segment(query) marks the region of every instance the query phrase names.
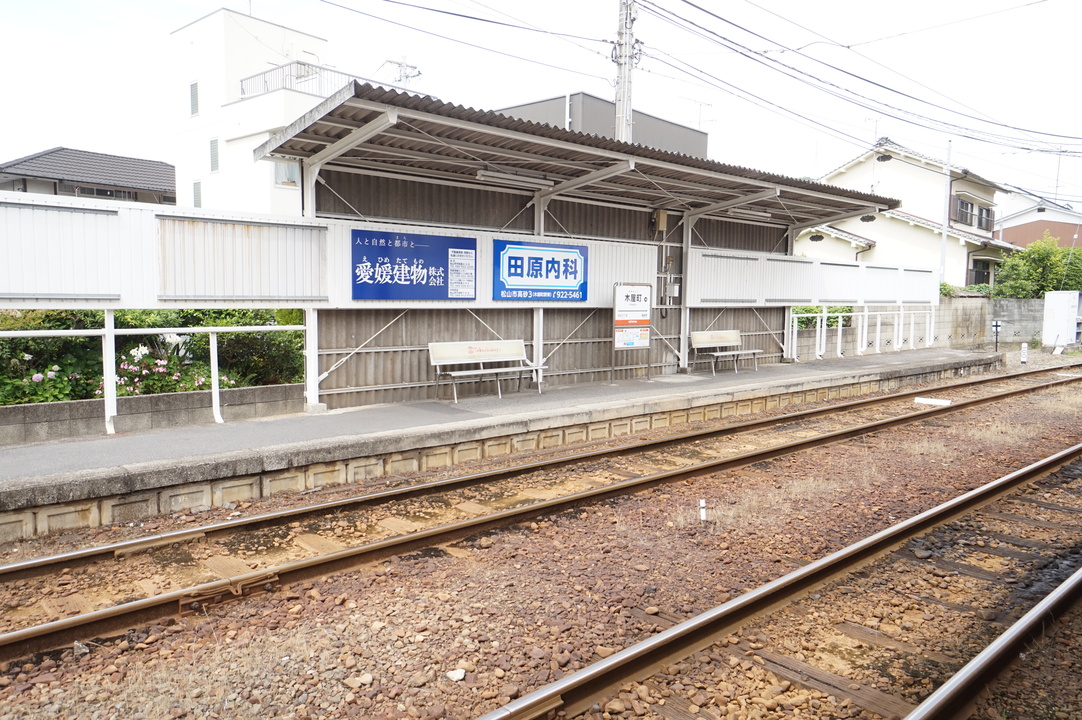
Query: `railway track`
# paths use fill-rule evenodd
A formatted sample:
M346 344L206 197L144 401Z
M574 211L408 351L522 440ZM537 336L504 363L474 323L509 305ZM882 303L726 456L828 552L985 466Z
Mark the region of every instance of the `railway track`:
M1076 604L1082 592L1082 445L1077 445L893 526L693 618L677 623L658 619L658 634L483 716L482 720L527 720L552 717L600 718L632 710L638 717L713 719L759 710L810 713L822 708L828 717L845 717L865 711L881 717L920 720L966 718L979 694L1059 612ZM906 684L897 681L923 673L929 681Z
M9 659L69 643L75 638L105 635L170 614L195 612L215 603L273 590L280 585L329 573L424 545L443 542L504 523L635 488L721 470L1019 395L1078 381L1079 376L1058 377L1078 366L1064 366L1054 371L1033 371L846 404L621 447L581 453L561 459L415 485L359 497L0 566L0 581L9 602L0 627L0 659ZM952 401L950 406L935 405L914 411L913 399L922 395ZM57 588L42 581L59 577Z

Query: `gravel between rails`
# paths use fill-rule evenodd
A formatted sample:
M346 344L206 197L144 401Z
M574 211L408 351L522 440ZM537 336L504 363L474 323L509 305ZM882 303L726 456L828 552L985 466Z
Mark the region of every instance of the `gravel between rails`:
M717 475L560 513L533 523L389 561L187 617L0 670L0 718L343 718L472 718L650 635L657 628L635 608L648 606L674 619L689 617L890 524L1081 439L1079 390L1067 388L1014 402L1009 407L968 410L965 422L937 421L933 427L903 429ZM842 717L860 712L823 698L811 698L803 717ZM1032 683L1056 687L1049 671L1061 666L1071 677L1059 687L1074 687L1078 668L1050 661ZM1030 352L1028 368L1078 359ZM707 523L699 522L699 500L710 508ZM1014 350L1007 353L1009 370L1020 369ZM106 531L94 534L96 543L112 539ZM784 717L765 711L744 717ZM636 707L612 716L636 716Z

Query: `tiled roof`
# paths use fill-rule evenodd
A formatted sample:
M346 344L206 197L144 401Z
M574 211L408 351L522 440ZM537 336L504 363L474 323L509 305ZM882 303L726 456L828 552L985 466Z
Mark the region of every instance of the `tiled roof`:
M117 156L58 147L15 160L0 163L0 174L55 180L170 193L175 192L175 167L165 162Z

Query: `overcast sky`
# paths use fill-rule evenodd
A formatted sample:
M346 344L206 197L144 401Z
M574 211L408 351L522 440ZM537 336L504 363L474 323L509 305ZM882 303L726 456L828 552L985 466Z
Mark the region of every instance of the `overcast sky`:
M1082 206L1082 106L1077 89L1082 4L1075 0L910 0L904 3L830 0L639 0L635 35L642 43L642 57L633 74L633 105L638 110L708 131L711 159L794 177L820 177L886 136L921 153L945 160L981 175ZM616 69L610 56L617 29L620 0L408 0L173 0L163 3L140 0L41 0L4 4L5 66L1 79L0 162L59 146L175 162L169 135L174 121L163 113L187 87L172 87L169 34L222 7L327 38L331 46L322 64L389 84L396 79L396 62L415 66L421 75L408 81L408 89L460 105L488 110L580 91L613 100Z

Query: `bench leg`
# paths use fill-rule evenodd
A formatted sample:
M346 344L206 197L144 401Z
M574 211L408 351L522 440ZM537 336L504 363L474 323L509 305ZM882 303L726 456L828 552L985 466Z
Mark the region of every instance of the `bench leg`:
M454 403L456 404L458 403L457 392L457 381L452 377L452 383L454 399Z
M501 400L502 398L502 393L500 379L498 373L495 377L496 384L497 384L498 396Z

